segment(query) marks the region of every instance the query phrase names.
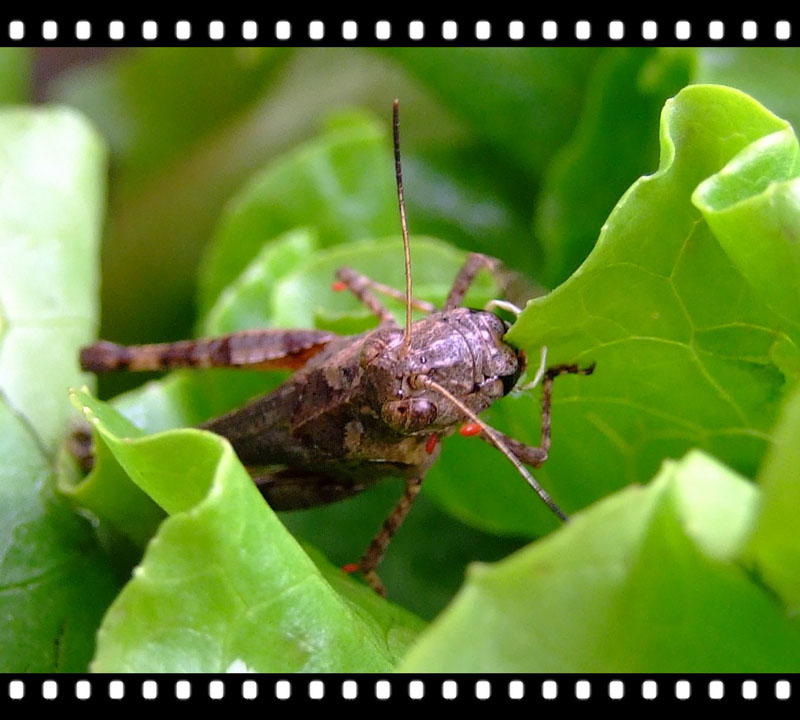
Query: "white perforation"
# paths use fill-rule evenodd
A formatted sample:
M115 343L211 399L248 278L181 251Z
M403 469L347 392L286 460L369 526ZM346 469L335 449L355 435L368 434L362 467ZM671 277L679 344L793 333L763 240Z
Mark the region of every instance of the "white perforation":
M56 22L51 20L43 21L42 29L42 33L43 39L48 40L55 40L58 35L58 27Z
M389 22L384 20L379 20L376 24L375 32L377 40L385 41L390 39L391 35L391 26Z
M280 700L286 700L290 698L291 694L291 685L288 681L284 680L280 680L276 682L275 691L276 698Z
M524 39L525 34L524 27L524 23L518 20L514 20L509 23L509 37L511 40L518 41Z
M757 23L755 21L749 20L743 22L742 27L742 35L743 39L748 40L756 40L758 33Z
M358 35L358 26L356 22L352 20L348 20L343 22L342 27L342 35L343 39L350 41L355 40Z
M109 682L108 693L110 699L115 700L120 700L124 698L125 692L125 688L123 683L119 680L113 680Z
M324 698L325 692L325 688L323 682L319 680L311 680L309 684L308 692L309 698L316 700L320 700Z
M408 693L409 697L413 700L422 699L424 696L424 684L419 680L412 680L409 684Z
M12 680L9 684L9 695L10 699L15 700L19 700L23 698L25 693L25 687L23 682L19 680Z
M424 35L424 23L418 20L414 20L409 23L409 36L411 40L418 41L423 39Z
M591 686L589 682L585 680L580 680L576 682L575 693L577 699L581 700L585 700L590 698L591 694Z
M209 24L209 38L216 41L223 40L225 32L224 22L217 20L212 20Z
M647 680L642 682L642 696L644 699L651 700L656 698L658 694L658 688L656 682L652 680Z
M589 22L585 20L577 21L575 28L575 35L576 39L584 41L590 39L591 35L591 26Z
M675 689L675 695L677 699L682 700L687 700L691 695L691 686L689 682L685 680L680 680L676 682Z
M647 20L642 23L642 35L643 39L650 41L655 40L658 34L658 27L656 22L651 20Z
M253 680L245 680L242 684L242 697L247 700L252 700L258 697L258 687L257 683Z
M442 683L442 697L447 700L452 700L456 698L458 694L458 687L456 682L452 680L447 680Z
M542 683L542 696L544 699L551 700L556 698L558 693L558 687L556 682L551 680L547 680Z
M380 680L376 682L375 689L375 695L377 699L382 700L388 700L391 696L391 685L388 681L384 680Z
M523 698L525 694L525 690L524 685L520 680L514 680L509 682L508 693L510 699L518 700Z
M325 34L325 28L323 22L318 20L314 20L309 23L309 27L308 31L310 40L318 41L323 39Z
M785 20L776 21L775 32L776 39L781 40L789 40L791 37L791 26L789 22Z
M609 684L609 697L613 700L621 700L624 696L624 683L619 680L612 680Z
M442 35L443 39L451 41L456 39L458 34L458 30L457 23L451 20L443 21L442 28Z
M125 32L124 27L124 23L118 20L114 20L109 23L109 37L111 40L118 41L123 40Z
M275 36L277 40L285 41L290 39L291 35L291 26L289 22L285 20L281 20L276 22L275 29Z
M42 685L42 695L44 699L50 700L55 699L58 695L58 687L57 683L53 680L45 680Z
M156 39L158 36L158 25L155 21L151 20L145 20L142 25L142 33L143 39L151 41Z
M786 680L780 680L776 682L775 689L775 695L777 699L782 700L786 700L790 698L791 694L791 684Z
M551 20L547 20L542 23L542 38L545 40L555 40L558 35L558 30L557 23Z
M225 690L224 685L221 680L211 680L209 683L208 693L209 697L213 700L219 700L223 698L225 694Z
M151 700L156 698L158 694L158 687L157 683L153 680L145 680L142 684L142 697L145 699Z
M91 22L84 20L76 21L75 32L76 39L84 41L89 39L91 36Z
M756 699L758 692L757 683L753 680L745 680L742 685L742 696L744 699L751 700Z
M185 20L181 20L176 23L175 35L176 33L176 39L182 41L186 41L190 39L191 35L191 25L189 21Z
M708 693L710 699L718 700L724 698L724 684L719 680L714 680L709 683L709 689Z
M176 698L180 700L185 700L191 698L191 684L186 680L180 680L176 682L175 693Z
M689 22L685 20L676 21L675 32L676 39L681 40L688 40L691 35L691 26Z
M619 40L623 39L624 35L624 26L623 22L618 20L614 20L609 22L609 38L612 40Z
M251 20L247 20L242 23L242 36L244 40L251 41L256 40L258 36L258 25L255 21Z
M481 20L476 22L475 31L475 36L477 40L485 41L490 39L491 35L491 26L489 22L485 20Z
M480 680L476 682L475 691L475 695L477 699L482 700L486 700L490 698L491 694L491 687L490 683L486 680Z
M342 684L342 697L345 699L352 700L357 698L358 694L358 687L357 683L353 680L345 680Z
M723 39L724 35L724 25L721 21L717 20L713 20L709 22L708 32L710 40L718 41Z

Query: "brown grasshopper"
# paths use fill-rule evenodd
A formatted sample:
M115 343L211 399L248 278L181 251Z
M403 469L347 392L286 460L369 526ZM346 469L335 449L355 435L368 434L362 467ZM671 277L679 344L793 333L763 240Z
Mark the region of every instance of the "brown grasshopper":
M206 422L201 427L227 438L266 500L276 510L300 509L334 502L357 494L384 477L401 477L405 482L405 492L354 569L359 569L373 590L386 595L376 571L391 538L411 508L427 472L440 454L440 439L453 433L461 423L463 434L477 434L501 450L554 513L563 520L568 519L522 464L538 467L546 461L550 446L550 407L553 378L564 373L590 374L594 366L560 365L539 372L543 387L541 445L527 446L486 425L477 415L514 388L525 367L525 356L502 340L509 325L491 312L459 307L470 285L482 267L497 273L499 262L481 254L470 254L459 272L441 310L412 297L409 243L400 163L398 105L395 100L393 115L395 166L406 270L405 294L375 282L347 267L337 271L337 289L348 289L379 318L378 328L360 335L343 337L325 331L270 329L239 332L212 339L126 347L102 341L81 349L81 368L97 373L115 370L162 370L186 367L284 368L297 371L277 389L226 415ZM406 301L405 329L400 327L372 291ZM412 306L429 313L422 319L412 323Z

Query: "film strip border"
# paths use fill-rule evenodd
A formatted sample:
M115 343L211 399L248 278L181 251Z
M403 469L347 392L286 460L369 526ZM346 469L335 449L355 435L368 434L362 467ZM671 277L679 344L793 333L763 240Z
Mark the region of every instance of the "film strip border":
M371 21L348 19L333 21L312 18L303 20L278 19L269 21L250 19L232 21L217 19L199 20L179 19L168 21L149 19L67 20L46 19L29 20L11 17L0 28L0 41L13 44L70 43L115 44L170 43L197 44L229 43L290 44L436 44L469 45L477 43L496 44L581 44L585 43L656 44L684 43L689 44L790 44L796 40L795 24L786 19L763 21L751 19L729 20L720 19L663 21L644 19L639 21L578 19L568 21L551 19L528 21L517 19L498 21L484 19L468 20L444 19L440 21L378 19Z
M10 707L33 701L77 701L94 700L135 702L139 700L185 701L198 700L327 701L452 701L493 700L506 702L539 701L585 702L698 700L703 701L765 701L785 707L798 697L795 678L764 676L749 677L733 676L697 676L646 678L639 676L598 676L543 679L539 676L515 679L504 676L413 679L401 676L379 679L363 676L356 678L328 677L310 680L301 676L277 679L266 676L252 679L233 676L218 678L197 675L184 678L129 676L123 678L89 677L24 678L7 681L3 701Z

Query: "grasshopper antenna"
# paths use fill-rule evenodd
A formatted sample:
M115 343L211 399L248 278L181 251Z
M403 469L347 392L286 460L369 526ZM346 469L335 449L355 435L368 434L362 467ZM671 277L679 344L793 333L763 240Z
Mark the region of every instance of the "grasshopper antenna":
M398 200L403 238L405 257L406 301L406 321L402 349L403 353L410 347L411 337L412 311L412 285L411 268L410 247L404 199L400 153L399 132L399 100L395 99L393 105L393 132L396 179Z
M504 454L552 512L564 522L568 521L568 517L558 506L508 447L497 432L483 421L462 402L442 386L427 376L419 374L411 377L411 384L429 388L439 393L461 410L468 418L480 426L482 430L496 448Z

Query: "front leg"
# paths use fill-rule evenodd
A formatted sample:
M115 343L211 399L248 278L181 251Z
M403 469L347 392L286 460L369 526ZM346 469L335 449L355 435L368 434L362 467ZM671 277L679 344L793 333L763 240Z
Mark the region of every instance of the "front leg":
M485 268L495 273L499 270L501 265L499 260L479 253L471 253L468 257L455 279L443 307L444 311L451 310L460 306L469 288L480 270Z
M591 375L595 368L594 363L584 368L579 368L577 364L562 364L548 368L544 373L542 384L542 412L540 446L534 446L528 445L496 431L503 439L513 454L521 461L535 468L541 467L548 458L551 444L551 401L553 381L556 377L566 374L576 374ZM490 438L482 431L480 435L483 440L491 443ZM472 425L467 423L467 431L461 434L475 434L471 431Z
M377 282L366 276L355 271L350 268L345 267L339 269L336 274L338 282L334 284L334 290L341 290L348 289L371 311L378 317L382 325L396 326L396 322L391 314L369 290L375 291L404 303L406 299L404 293L382 283ZM437 308L431 303L411 297L411 306L428 313L434 312Z

